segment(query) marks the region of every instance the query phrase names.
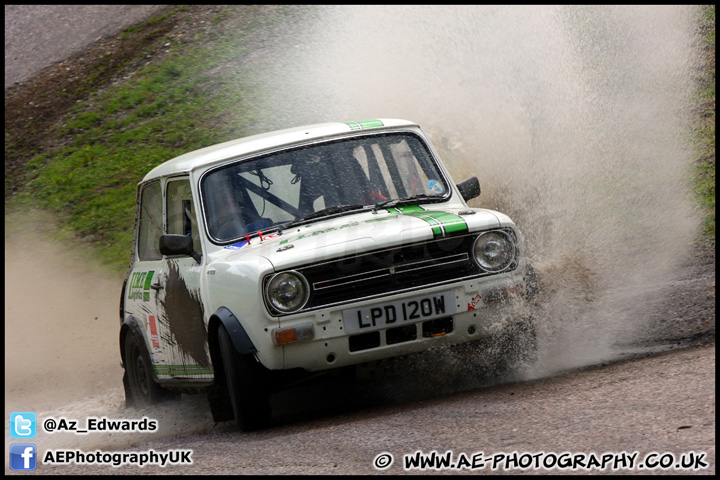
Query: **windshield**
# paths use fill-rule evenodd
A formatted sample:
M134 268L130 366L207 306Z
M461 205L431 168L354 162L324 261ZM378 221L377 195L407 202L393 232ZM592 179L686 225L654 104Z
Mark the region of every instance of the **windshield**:
M241 161L211 171L204 176L201 183L204 216L210 237L221 244L289 222L300 220L316 212L333 213L380 204L392 200L426 195L442 198L449 194L449 188L423 141L415 135L402 133L368 136L316 144Z

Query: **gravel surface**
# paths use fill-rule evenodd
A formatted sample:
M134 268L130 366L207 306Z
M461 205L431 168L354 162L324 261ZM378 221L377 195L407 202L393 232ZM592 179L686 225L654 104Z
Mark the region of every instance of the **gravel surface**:
M89 44L115 34L122 29L168 9L167 5L75 5L71 8L67 5L5 5L5 88L17 82L25 81L50 64L64 60L85 49Z

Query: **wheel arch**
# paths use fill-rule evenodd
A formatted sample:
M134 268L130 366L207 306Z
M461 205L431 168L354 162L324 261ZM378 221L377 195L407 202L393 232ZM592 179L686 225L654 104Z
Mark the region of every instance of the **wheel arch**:
M207 332L208 338L208 345L213 363L215 365L215 359L219 359L219 349L217 332L220 325L224 326L228 333L236 350L240 354L252 354L258 351L244 328L235 315L227 307L219 307L211 316L208 322Z

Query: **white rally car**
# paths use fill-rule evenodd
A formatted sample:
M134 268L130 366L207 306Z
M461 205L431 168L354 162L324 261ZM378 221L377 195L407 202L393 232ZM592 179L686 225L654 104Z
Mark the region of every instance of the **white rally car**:
M214 421L234 420L243 431L265 426L271 417L269 395L278 382L269 380L280 372L321 372L491 337L513 322L513 303L526 301L536 290L535 278L512 219L496 211L468 207L466 201L481 193L476 176L456 185L418 125L404 120L383 119L307 126L253 136L201 149L172 159L149 172L138 186L136 224L131 266L122 291L120 342L127 405L148 405L179 393L207 392ZM522 329L529 336L535 335L531 327Z

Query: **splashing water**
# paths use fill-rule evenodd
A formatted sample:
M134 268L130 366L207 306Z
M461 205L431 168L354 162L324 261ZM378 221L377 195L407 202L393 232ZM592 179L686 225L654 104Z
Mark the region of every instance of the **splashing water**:
M544 292L538 319L542 343L538 375L612 358L613 344L629 340L640 318L647 317L647 299L668 284L690 248L699 221L691 199L687 173L693 158L687 118L692 90L694 7L688 6L508 6L339 6L315 11L312 28L286 36L285 56L273 55L264 78L263 128L279 128L306 123L384 117L409 119L420 123L440 151L457 181L476 174L483 184L483 195L472 204L509 213L522 231Z

